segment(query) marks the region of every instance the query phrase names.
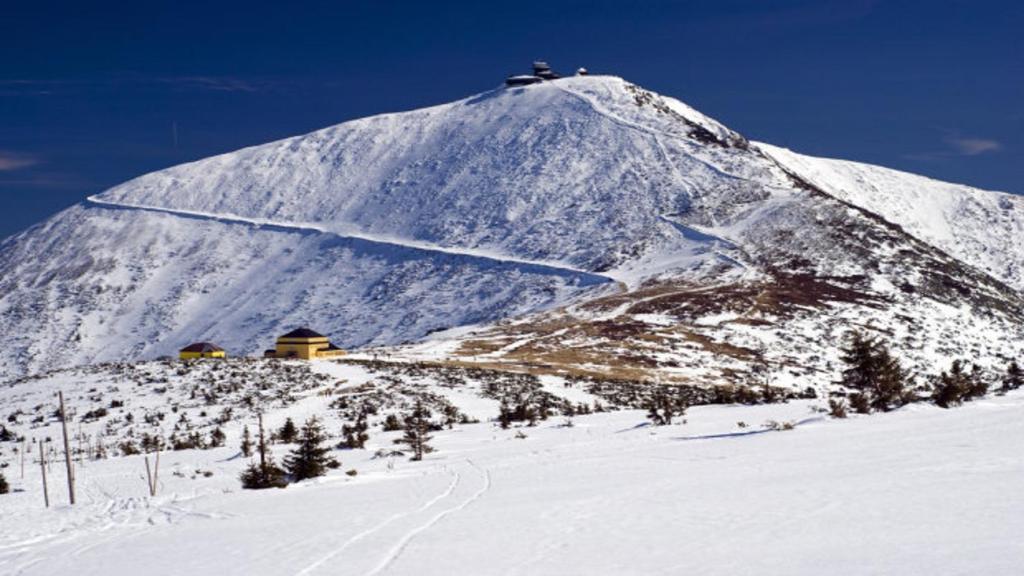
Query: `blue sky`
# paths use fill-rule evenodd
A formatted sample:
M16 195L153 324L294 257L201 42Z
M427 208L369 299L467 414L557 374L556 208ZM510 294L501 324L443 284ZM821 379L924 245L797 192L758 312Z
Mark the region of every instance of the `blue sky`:
M596 73L611 73L686 102L748 136L808 153L875 163L990 189L1024 193L1024 3L1003 1L804 1L709 0L705 1L332 2L283 3L252 0L245 2L10 2L0 14L0 193L6 209L0 212L0 237L10 234L92 194L144 172L370 115L445 102L491 88L538 57L567 72L584 65Z

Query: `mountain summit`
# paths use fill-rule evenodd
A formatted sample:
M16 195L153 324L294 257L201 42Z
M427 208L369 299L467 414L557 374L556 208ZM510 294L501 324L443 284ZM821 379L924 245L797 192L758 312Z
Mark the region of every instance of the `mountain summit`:
M694 381L753 377L771 365L780 385L825 386L835 374L833 346L853 327L883 333L919 371L934 371L950 357L970 351L983 363L1020 354L1024 301L1024 204L1019 197L958 186L863 164L813 158L749 140L684 104L609 76L579 76L497 89L441 106L356 120L311 133L158 171L121 184L4 241L0 253L0 327L7 336L0 371L14 375L74 364L165 355L194 340L216 341L236 354L260 351L288 326L313 325L343 346L412 343L442 329L479 324L477 333L446 339L444 349L461 361L600 375ZM408 348L412 354L438 348L434 343Z

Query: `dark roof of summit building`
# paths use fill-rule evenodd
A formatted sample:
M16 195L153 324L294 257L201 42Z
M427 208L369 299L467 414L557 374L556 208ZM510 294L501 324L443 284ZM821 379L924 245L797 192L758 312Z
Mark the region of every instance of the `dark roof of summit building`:
M326 338L325 336L315 331L305 327L303 327L291 331L281 336L279 339L292 338Z
M190 352L203 353L223 351L223 349L216 345L208 342L198 342L189 345L179 351L182 352Z

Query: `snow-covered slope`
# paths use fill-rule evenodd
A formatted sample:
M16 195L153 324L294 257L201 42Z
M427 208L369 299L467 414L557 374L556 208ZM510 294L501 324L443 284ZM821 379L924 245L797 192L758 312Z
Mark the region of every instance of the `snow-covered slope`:
M873 212L903 228L920 239L980 268L1020 290L1024 288L1024 197L1015 195L981 190L967 186L943 182L921 176L866 164L800 155L785 149L758 142L757 147L798 175L836 197Z
M114 456L116 441L135 428L135 439L159 426L182 437L197 429L206 437L215 420L228 437L224 448L162 452L156 497L147 494L143 454L76 463L78 504L68 507L59 449L49 450L51 509L44 509L39 464L31 459L21 479L14 443L0 442L0 461L14 492L0 496L0 573L14 575L110 574L205 575L242 574L256 576L514 574L705 574L710 575L1017 574L1024 559L1024 499L1017 496L1024 469L1024 389L983 399L951 411L919 403L885 414L831 421L821 414L825 399L769 405L700 406L689 409L684 423L652 428L640 409L575 416L571 428L561 416L504 430L494 422L499 403L479 395L481 381L418 379L405 385L411 392L446 401L482 421L433 432L435 451L419 463L399 457L373 457L378 449L391 450L399 433L380 430L384 409L374 416L366 449L331 451L343 464L323 477L275 490L241 491L237 475L249 461L238 452L243 425L255 430L254 408L263 410L268 427L315 413L326 419L332 444L340 439L337 405L349 406L392 384L365 365L282 363L273 371L257 360L248 368L223 363L123 365L120 370L70 371L0 389L0 405L19 410L15 430L33 439L60 438L54 411L54 389L63 389L86 437L74 443L91 453L102 442ZM573 402L594 402L589 392L551 380L544 389ZM282 458L294 446L275 444L274 457ZM102 407L110 414L82 418ZM213 407L203 400L215 393Z
M156 357L195 340L215 340L235 354L259 352L284 328L309 323L345 346L413 341L441 328L475 324L587 302L626 290L626 301L650 298L649 290L706 289L712 292L743 286L785 286L772 313L799 313L839 331L865 323L852 320L869 316L890 333L910 330L902 317L921 318L929 330L916 336L950 345L950 350L972 350L980 339L993 340L997 355L1015 354L1022 316L1019 237L1024 217L1019 202L997 195L952 187L941 189L944 205L961 206L925 217L909 209L918 204L890 198L919 188L916 177L807 159L755 144L687 106L612 77L590 76L494 90L461 101L416 111L378 116L156 172L119 185L4 242L0 248L0 330L9 335L0 357L0 369L10 375L98 360ZM750 347L770 347L786 358L797 351L776 335L756 335ZM683 322L681 308L656 298L642 313L668 313L670 322ZM964 318L984 320L985 329L971 336L954 334ZM723 298L725 315L751 304ZM841 295L844 313L820 293ZM623 348L617 346L603 357L614 364ZM604 309L597 321L623 321ZM801 333L819 343L820 332ZM1001 229L986 225L998 215ZM939 303L954 312L936 314Z

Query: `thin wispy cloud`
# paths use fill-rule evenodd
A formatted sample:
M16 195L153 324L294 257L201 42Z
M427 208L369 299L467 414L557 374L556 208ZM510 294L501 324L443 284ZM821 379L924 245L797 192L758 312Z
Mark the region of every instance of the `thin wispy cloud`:
M954 151L960 155L967 156L975 156L1000 150L1002 147L1001 143L994 139L978 138L968 138L950 137L945 139L946 144L950 146Z
M186 76L160 79L159 82L187 89L205 90L227 92L257 92L267 85L265 82L258 82L230 77L202 76Z
M949 134L942 138L942 143L946 148L904 155L909 159L923 161L935 161L959 157L973 157L998 152L1004 147L1001 142L995 139L978 137L964 137L954 134Z
M39 160L37 158L24 154L10 152L0 151L0 172L5 172L17 170L39 164Z
M144 78L131 76L85 79L26 79L0 80L0 95L17 96L64 94L114 90L129 88L143 88L164 87L176 90L251 93L267 90L280 84L276 81L265 79L248 79L226 76L193 75L187 76Z

